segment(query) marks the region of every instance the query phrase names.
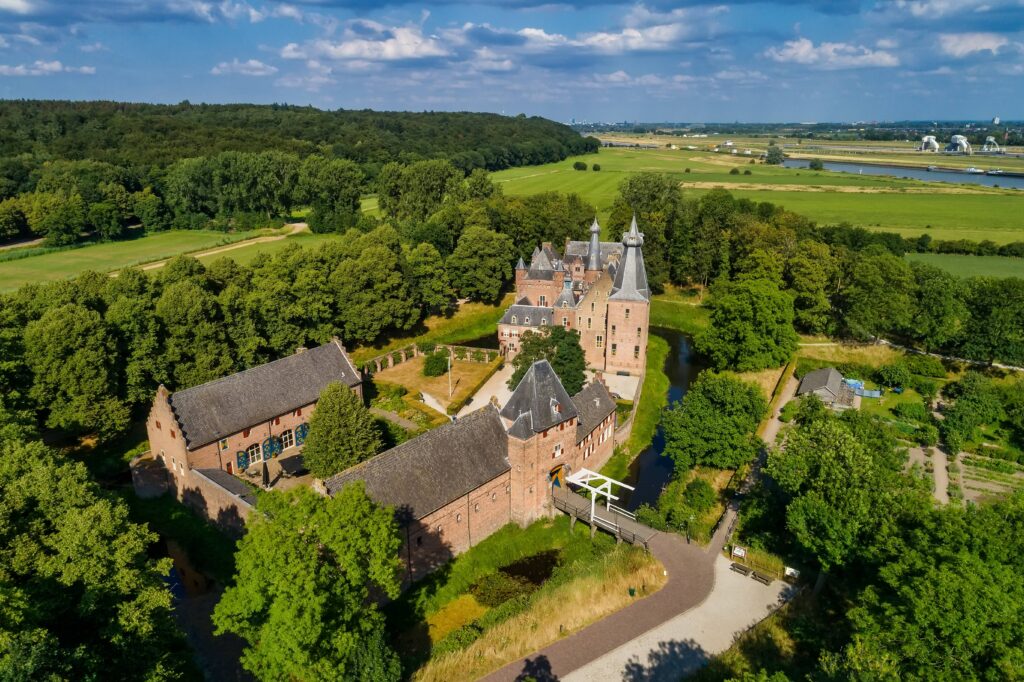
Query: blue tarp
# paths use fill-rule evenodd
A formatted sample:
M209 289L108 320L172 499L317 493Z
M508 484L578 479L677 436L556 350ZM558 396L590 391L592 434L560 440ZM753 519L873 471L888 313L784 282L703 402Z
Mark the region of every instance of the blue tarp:
M856 389L858 388L863 389L864 387L864 381L855 379L848 378L844 378L843 381L846 384Z
M882 394L882 390L869 390L862 388L855 388L854 391L856 395L863 397L876 398L880 398Z

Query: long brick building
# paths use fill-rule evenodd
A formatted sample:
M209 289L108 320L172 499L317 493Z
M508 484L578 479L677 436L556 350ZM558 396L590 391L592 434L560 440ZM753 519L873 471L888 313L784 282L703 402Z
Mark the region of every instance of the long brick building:
M644 371L649 327L650 294L642 252L643 239L634 217L630 229L620 242L601 242L597 219L590 228L590 241L567 241L562 256L548 242L535 249L528 267L521 258L516 268L516 301L504 314L498 325L499 344L503 354L511 358L519 352L523 335L555 325L578 331L588 367L608 372L638 375Z

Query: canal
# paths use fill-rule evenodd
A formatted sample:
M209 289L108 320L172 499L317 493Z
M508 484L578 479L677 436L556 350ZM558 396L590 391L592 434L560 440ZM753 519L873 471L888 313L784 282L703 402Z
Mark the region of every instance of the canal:
M654 505L664 486L670 481L673 471L673 461L664 455L665 439L660 423L652 442L632 463L625 483L633 486L637 489L624 498L619 503L631 512L642 504ZM692 382L706 366L693 350L690 339L680 332L662 328L652 328L650 332L668 341L670 350L664 368L670 382L668 400L670 405L682 399Z
M976 174L944 170L935 170L931 171L918 167L894 166L823 161L824 170L866 175L885 176L914 179L929 182L938 182L964 184L973 184L994 187L1024 189L1024 177L999 175ZM809 169L810 160L800 159L786 159L783 163L784 167L796 169ZM996 159L979 159L979 163L984 164L978 167L988 171L994 167Z

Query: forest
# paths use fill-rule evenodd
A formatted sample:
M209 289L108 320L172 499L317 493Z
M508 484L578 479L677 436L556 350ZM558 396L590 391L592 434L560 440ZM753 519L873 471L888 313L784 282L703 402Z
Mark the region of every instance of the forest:
M421 162L427 170L420 178L461 177L476 169L494 170L514 166L552 162L597 149L597 139L581 137L568 128L545 119L464 113L327 112L305 107L239 105L135 105L95 102L0 101L0 242L42 236L47 246L62 246L88 239L113 240L125 237L135 225L149 232L168 228L242 230L286 219L294 208L311 206L309 221L315 231L342 231L358 222L361 196L376 192L378 175L386 182L392 169ZM440 174L430 163L445 162Z
M189 673L178 657L152 655L133 670L134 650L174 652L183 646L169 619L169 603L154 586L166 566L144 555L153 536L128 520L124 505L107 498L82 465L39 443L43 431L49 441L86 437L110 444L144 414L159 383L178 391L337 337L352 346L410 334L427 314L451 312L458 298L494 302L507 290L516 258L528 255L538 242L583 238L596 210L578 197L554 193L508 198L479 168L466 177L451 162L432 160L382 167L376 178L383 218L364 217L337 226L344 238L306 250L298 245L242 266L225 257L206 267L191 257L178 257L154 276L132 268L116 274L86 273L72 280L24 287L0 298L0 481L9 504L0 509L0 545L24 547L24 554L0 556L0 586L14 596L13 617L0 624L0 661L0 676L88 678L103 674L110 660L121 679L179 679ZM866 340L881 337L990 362L1024 363L1024 279L957 279L939 269L903 260L906 240L846 226L823 227L771 204L747 202L718 189L691 199L668 177L641 172L622 181L606 230L621 234L635 213L642 230L649 281L656 292L670 284L706 287L711 324L694 342L716 370L755 370L784 363L796 348L797 332ZM998 568L1021 541L997 536L1008 531L1000 518L1019 517L1019 501L977 511L931 513L897 481L894 448L867 424L812 417L806 417L806 446L787 454L806 456L806 463L769 463L784 493L766 502L771 517L794 516L786 542L802 542L844 589L839 598L858 600L847 627L808 648L825 652L817 677L841 680L899 658L923 680L938 668L890 623L916 619L925 635L941 628L939 616L920 594L907 594L886 564L941 590L963 578L980 605L995 587L1019 596L1019 579ZM326 508L312 495L295 494L299 512L280 510L281 528L270 524L246 542L258 548L280 546L305 511L350 518L349 506L380 521L372 534L392 538L385 522L359 492ZM977 661L991 661L994 670L1010 670L1015 652L1005 639L1021 629L1020 613L971 607L962 623L992 633L993 622L1009 634L976 641L986 649L948 672L954 676ZM345 622L336 627L363 628L365 646L347 647L337 665L393 680L398 674L372 608L361 626ZM313 674L273 647L252 649L250 664L268 676ZM818 546L801 533L809 511L838 507L832 545ZM851 465L841 478L817 469L819 446L856 438L864 445L843 450ZM751 396L744 411L747 424L731 435L738 457L751 452L750 430L765 406ZM224 626L261 638L246 620L243 596L223 609ZM342 586L333 576L331 599L363 601L367 585ZM912 556L947 556L962 537L963 558L930 569ZM381 590L395 590L387 551L360 559L380 563ZM708 413L719 395L743 393L708 377ZM97 569L75 573L63 556L85 556ZM79 539L68 519L93 518L91 533ZM179 195L203 211L217 208L182 188ZM866 568L858 585L843 580L842 570ZM316 632L292 632L297 638L325 636L332 629L318 622ZM247 577L236 594L263 589ZM252 193L238 191L231 201L251 201ZM111 545L122 548L109 558L100 550Z

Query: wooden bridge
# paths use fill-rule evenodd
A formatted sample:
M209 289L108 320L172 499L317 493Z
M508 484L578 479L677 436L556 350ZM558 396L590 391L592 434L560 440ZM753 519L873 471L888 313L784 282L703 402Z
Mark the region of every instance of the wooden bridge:
M633 515L610 504L597 503L566 488L555 486L552 490L554 507L568 514L571 518L570 527L574 525L576 520L581 520L591 527L591 538L598 528L610 533L620 542L641 546L649 551L649 541L656 535L657 531L636 521Z

